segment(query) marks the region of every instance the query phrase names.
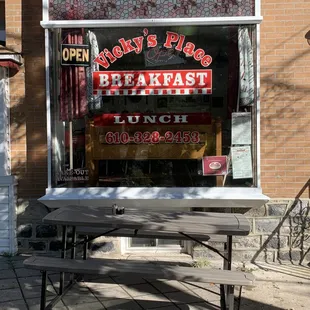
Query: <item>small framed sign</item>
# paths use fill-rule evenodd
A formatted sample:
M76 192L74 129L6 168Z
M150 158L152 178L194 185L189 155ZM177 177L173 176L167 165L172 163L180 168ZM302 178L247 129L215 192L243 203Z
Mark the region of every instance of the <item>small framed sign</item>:
M70 66L83 66L85 67L90 66L90 49L89 45L71 44L62 44L61 47L61 65L65 66L69 65Z
M216 176L220 176L225 175L229 172L227 172L228 168L227 161L227 156L207 156L202 158L202 163L203 175L206 176L211 176L209 175Z

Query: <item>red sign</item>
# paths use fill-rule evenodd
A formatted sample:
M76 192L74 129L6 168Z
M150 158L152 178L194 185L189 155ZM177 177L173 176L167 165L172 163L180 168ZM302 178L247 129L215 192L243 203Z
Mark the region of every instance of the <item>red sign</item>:
M153 48L158 46L157 34L149 34L147 27L143 31L143 35L130 39L120 38L118 41L120 45L116 45L110 49L106 48L101 52L98 55L93 61L106 69L113 63L118 59L129 53L133 53L140 54L142 51L145 45L149 48ZM197 61L204 67L208 67L212 62L212 58L210 55L206 54L204 49L200 48L196 48L196 45L192 42L187 41L185 35L176 33L175 32L167 31L166 34L166 39L163 44L163 48L170 49L174 49L179 52L183 52L187 57L193 57Z
M112 95L173 95L196 94L212 94L212 70L208 69L204 69L202 70L165 70L143 71L99 71L93 72L93 94Z
M153 125L151 124L160 125L207 125L211 124L211 115L208 113L161 113L157 114L143 113L134 113L130 114L124 113L117 113L113 114L109 113L110 114L103 114L99 116L94 116L94 125L97 126L132 125Z
M208 156L202 158L202 164L203 174L204 176L211 175L226 175L227 173L227 156Z

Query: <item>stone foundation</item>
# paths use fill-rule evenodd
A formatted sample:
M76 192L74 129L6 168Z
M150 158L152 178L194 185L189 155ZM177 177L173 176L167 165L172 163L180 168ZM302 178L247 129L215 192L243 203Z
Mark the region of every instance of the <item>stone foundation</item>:
M235 237L236 242L233 245L234 250L233 252L234 260L247 262L264 261L274 262L280 260L287 260L296 261L301 263L310 260L310 214L309 200L286 200L273 200L260 208L248 210L232 210L236 212L244 213L247 217L251 224L251 232L249 236L245 237ZM210 259L217 258L216 254L204 249L199 246L195 246L193 253L194 257L206 257ZM217 244L216 247L221 250L223 249L223 244Z
M287 200L274 200L265 205L260 208L247 210L243 209L234 209L233 212L244 213L250 222L251 226L251 232L249 236L245 237L236 237L233 246L233 256L234 260L246 262L265 261L273 262L279 260L290 260L299 262L310 261L310 213L309 200ZM42 218L48 213L48 209L42 204L35 200L23 201L19 200L17 225L19 252L59 252L61 245L61 228L56 226L42 224ZM102 237L97 240L95 244L90 245L90 251L104 253L120 253L120 238L106 237ZM218 259L218 255L200 246L193 245L193 258L205 257L211 260ZM224 245L220 243L213 243L212 245L222 251ZM211 209L207 211L223 212L223 209Z

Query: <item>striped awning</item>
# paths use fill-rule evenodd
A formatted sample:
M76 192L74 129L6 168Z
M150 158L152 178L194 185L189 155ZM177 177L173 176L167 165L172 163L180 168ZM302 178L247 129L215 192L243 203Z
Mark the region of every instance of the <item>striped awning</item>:
M4 67L12 69L19 71L20 67L20 65L15 62L11 60L4 60L6 59L2 60L0 58L0 67Z

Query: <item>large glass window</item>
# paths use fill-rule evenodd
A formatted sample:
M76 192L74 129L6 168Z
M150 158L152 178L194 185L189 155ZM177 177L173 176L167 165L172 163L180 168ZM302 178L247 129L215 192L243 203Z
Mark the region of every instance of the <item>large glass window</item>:
M53 148L52 187L177 187L256 186L256 145L254 128L256 107L255 62L255 26L176 26L170 27L83 29L67 29L55 31L53 35L52 62L52 124Z

